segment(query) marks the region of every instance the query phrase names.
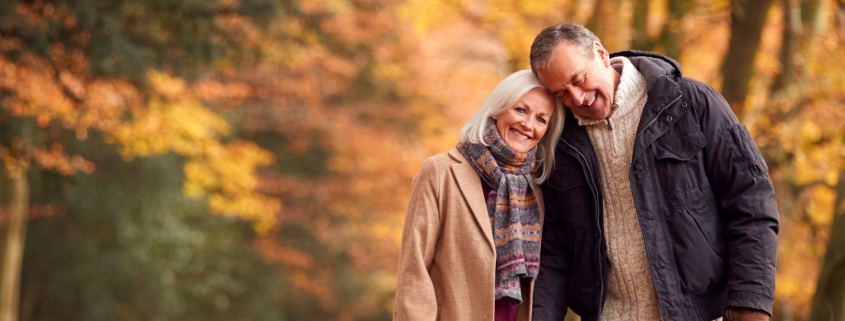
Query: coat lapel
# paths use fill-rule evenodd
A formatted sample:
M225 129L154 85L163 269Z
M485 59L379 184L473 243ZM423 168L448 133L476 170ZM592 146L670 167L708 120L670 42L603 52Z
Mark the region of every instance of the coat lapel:
M488 241L490 248L495 252L495 247L492 232L492 228L484 197L481 178L475 170L461 154L454 148L447 153L458 163L451 165L452 172L458 184L462 194L470 208L471 212L483 233Z

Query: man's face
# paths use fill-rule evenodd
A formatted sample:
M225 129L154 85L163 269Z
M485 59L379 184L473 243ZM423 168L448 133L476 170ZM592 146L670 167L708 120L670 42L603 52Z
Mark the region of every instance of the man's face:
M612 112L614 94L619 82L620 75L610 64L608 52L597 42L593 42L593 51L595 55L593 59L585 57L577 47L564 41L559 46L550 65L538 70L538 77L541 83L577 115L596 120L606 119Z

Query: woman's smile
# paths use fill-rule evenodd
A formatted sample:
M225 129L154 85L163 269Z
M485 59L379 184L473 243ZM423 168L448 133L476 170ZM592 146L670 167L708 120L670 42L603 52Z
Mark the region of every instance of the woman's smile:
M550 118L554 110L554 102L549 94L542 88L535 88L525 94L510 108L495 116L497 130L503 141L508 147L517 152L527 152L536 146L544 135L547 129Z
M519 138L526 140L528 140L532 137L529 136L531 135L525 134L515 129L511 129L511 132Z

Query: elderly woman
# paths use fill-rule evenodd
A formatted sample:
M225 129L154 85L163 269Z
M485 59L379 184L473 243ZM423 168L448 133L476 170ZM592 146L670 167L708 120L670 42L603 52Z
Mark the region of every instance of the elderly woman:
M554 150L563 125L562 106L540 83L531 71L525 70L512 74L501 82L463 128L458 145L447 153L427 158L415 178L403 229L394 315L394 320L480 320L501 321L530 320L531 296L534 280L538 274L543 204L540 188L536 185L548 178L552 170Z

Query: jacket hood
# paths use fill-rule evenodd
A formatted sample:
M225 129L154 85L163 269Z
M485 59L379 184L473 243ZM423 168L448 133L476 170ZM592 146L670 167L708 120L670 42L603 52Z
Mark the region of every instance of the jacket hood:
M628 50L611 54L610 58L619 57L623 57L628 58L633 65L642 73L646 81L646 91L650 90L653 84L659 79L665 76L669 76L678 82L682 77L682 73L680 65L670 57L651 52L635 50Z

